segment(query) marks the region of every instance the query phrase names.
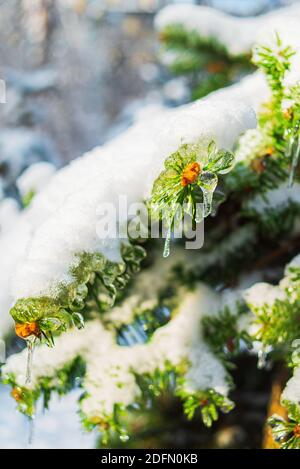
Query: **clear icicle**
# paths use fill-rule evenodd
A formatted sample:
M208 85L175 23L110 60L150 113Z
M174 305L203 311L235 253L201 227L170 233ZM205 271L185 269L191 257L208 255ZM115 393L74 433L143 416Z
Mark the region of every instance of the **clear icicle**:
M200 181L200 187L202 191L203 195L203 216L206 217L211 213L212 209L212 205L213 195L216 188L217 187L218 179L216 175L210 172L205 172L200 175L199 183Z
M212 209L213 191L205 188L202 188L203 196L203 202L204 206L203 209L204 217L206 217L211 213Z
M35 338L31 339L33 338L27 340L27 357L26 372L26 376L25 383L26 385L31 383L32 373L33 354L35 342Z
M290 144L289 155L292 158L291 169L289 176L289 180L288 187L292 187L294 179L295 172L298 164L300 149L300 135L297 140L296 149L293 151L295 141L292 139Z
M288 149L286 153L286 155L289 159L291 157L292 153L292 151L295 140L294 136L292 136L294 135L290 136L288 144ZM286 138L288 138L288 134L287 133Z
M172 223L169 224L171 225L169 225L165 240L163 255L164 258L168 257L170 253L170 249L171 235L171 229Z

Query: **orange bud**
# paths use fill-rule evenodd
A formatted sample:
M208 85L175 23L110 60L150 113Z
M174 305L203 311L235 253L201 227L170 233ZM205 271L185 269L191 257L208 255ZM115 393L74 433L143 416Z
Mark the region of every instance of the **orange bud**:
M300 424L298 424L294 427L293 432L293 433L296 438L300 438Z
M255 158L251 163L251 167L256 173L260 174L265 171L266 166L265 162L263 158Z
M273 147L269 147L266 149L266 153L264 154L268 155L268 156L273 154L274 150L274 148Z
M233 353L234 351L234 342L233 337L229 337L226 343L227 348L230 353Z
M23 339L25 339L33 335L36 337L40 337L40 330L38 324L35 322L32 322L23 324L17 323L15 326L15 331L17 335L18 336Z
M97 425L103 430L108 430L109 428L109 423L104 420L101 418L97 416L93 416L95 417L90 418L90 422L95 425Z
M15 402L18 402L22 400L22 392L20 388L16 387L14 387L11 392L11 396L17 401Z
M290 120L292 117L292 113L290 109L286 109L283 111L283 115L285 119Z
M199 163L195 162L187 165L182 174L181 179L181 184L183 187L187 186L187 185L195 182L201 171L201 169Z
M207 398L203 398L205 399L200 399L199 403L201 407L202 406L203 407L207 405L209 401L208 400Z
M209 73L219 73L225 70L226 66L224 62L220 61L216 62L213 62L209 64L208 64L206 68Z

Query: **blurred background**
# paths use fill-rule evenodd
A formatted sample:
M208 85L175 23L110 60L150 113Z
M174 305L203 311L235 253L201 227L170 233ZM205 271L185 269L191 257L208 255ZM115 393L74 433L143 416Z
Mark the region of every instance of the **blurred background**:
M12 157L14 152L22 152L29 157L30 150L26 146L34 146L42 159L53 159L63 164L111 137L130 124L134 114L146 104L155 106L160 104L177 105L188 99L188 91L182 78L176 79L157 63L158 44L153 27L153 17L160 8L176 1L158 0L0 0L0 77L7 82L7 104L0 106L0 132L1 162L6 151ZM291 2L287 0L208 0L188 3L202 3L237 15L254 15ZM5 164L0 167L0 176L5 170Z
M153 27L153 17L159 9L171 3L188 3L205 4L238 16L256 15L293 2L286 0L214 0L181 2L162 0L0 0L0 78L6 81L6 104L0 104L0 199L5 195L16 195L15 180L32 162L43 160L50 161L59 167L105 141L128 127L137 114L162 105L176 106L190 100L188 85L184 77L175 77L157 62L159 45ZM87 448L95 445L95 435L83 435L75 411L75 402L78 394L74 393L60 401L56 400L47 414L38 416L35 426L32 447L44 448L49 447ZM28 446L28 422L14 411L14 403L4 388L0 388L0 448L19 448ZM227 434L219 437L230 438Z

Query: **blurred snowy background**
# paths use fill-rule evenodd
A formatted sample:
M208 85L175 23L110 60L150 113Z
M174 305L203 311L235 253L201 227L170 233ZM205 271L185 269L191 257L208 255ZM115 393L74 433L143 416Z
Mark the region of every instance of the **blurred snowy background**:
M0 193L15 194L15 178L32 162L40 160L50 160L59 166L102 143L127 127L138 113L147 105L149 109L164 105L177 105L186 101L189 95L183 77L174 78L157 63L156 57L158 46L152 26L154 14L162 7L177 1L157 0L0 0L0 78L5 80L7 88L6 104L0 104ZM83 434L75 410L75 401L78 396L75 392L71 396L53 401L50 411L44 414L40 412L36 418L32 448L86 448L93 447L96 436ZM14 411L15 403L2 386L0 390L0 448L20 448L28 446L28 421ZM293 2L286 0L205 0L185 3L205 4L236 15L255 15Z

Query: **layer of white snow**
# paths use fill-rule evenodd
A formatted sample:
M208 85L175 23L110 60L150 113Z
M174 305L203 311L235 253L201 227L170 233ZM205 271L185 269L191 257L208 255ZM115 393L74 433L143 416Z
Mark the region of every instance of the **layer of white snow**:
M214 140L219 147L232 149L239 135L246 130L255 126L255 116L253 111L244 104L227 101L207 100L172 110L162 111L160 115L137 124L109 143L90 152L56 173L44 191L35 197L26 217L31 227L33 235L15 274L13 284L13 293L16 298L55 294L55 289L60 282L69 280L68 273L76 253L85 251L92 252L101 252L114 260L120 259L118 240L102 239L97 236L97 212L103 203L108 202L116 207L120 195L126 196L128 207L131 203L140 202L149 196L153 182L162 169L165 158L179 148L180 144Z
M294 370L294 374L292 378L288 381L286 386L282 394L282 400L286 400L292 403L300 404L300 367L298 367ZM300 347L300 343L299 342L298 348Z
M28 167L22 174L18 179L16 183L19 191L22 197L23 197L30 193L36 194L42 191L50 180L56 171L55 165L47 162L38 162Z

